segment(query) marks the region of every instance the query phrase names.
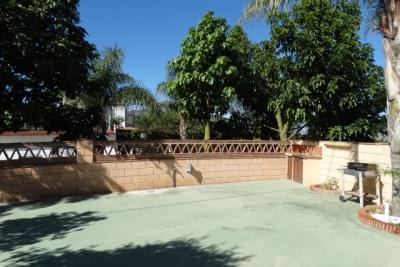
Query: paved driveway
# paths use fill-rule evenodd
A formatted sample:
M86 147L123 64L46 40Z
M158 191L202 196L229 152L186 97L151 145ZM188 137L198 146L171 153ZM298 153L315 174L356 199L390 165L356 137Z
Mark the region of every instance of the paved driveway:
M11 206L0 206L0 266L179 266L191 266L224 267L231 266L322 267L326 266L339 267L400 267L400 237L371 229L359 223L357 216L357 203L341 204L336 197L318 195L297 184L282 180L269 181L190 187L170 190L77 198L69 198L57 201L27 203Z

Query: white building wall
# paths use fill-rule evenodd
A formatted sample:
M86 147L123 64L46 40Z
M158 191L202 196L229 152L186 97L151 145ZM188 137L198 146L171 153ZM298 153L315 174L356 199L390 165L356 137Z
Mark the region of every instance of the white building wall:
M120 127L125 128L126 126L126 108L123 106L118 106L109 108L111 107L106 108L106 121L108 122L108 126L109 130L113 130L111 128L112 124L111 121L113 117L122 117L123 119L122 124L121 122Z
M114 107L112 108L113 112L113 116L116 117L122 117L124 119L122 123L121 122L120 127L123 127L124 128L126 123L126 119L125 114L126 110L124 106L117 106L119 107Z

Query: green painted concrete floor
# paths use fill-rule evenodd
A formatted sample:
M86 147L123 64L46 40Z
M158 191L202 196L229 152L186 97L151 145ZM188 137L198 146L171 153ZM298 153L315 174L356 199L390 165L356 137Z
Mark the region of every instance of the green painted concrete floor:
M160 191L63 199L56 201L29 203L0 207L0 266L7 266L189 266L226 267L230 266L317 267L331 266L338 267L400 267L400 237L371 229L357 220L357 204L349 202L342 205L334 196L325 196L309 192L303 186L284 180L269 181L191 187Z

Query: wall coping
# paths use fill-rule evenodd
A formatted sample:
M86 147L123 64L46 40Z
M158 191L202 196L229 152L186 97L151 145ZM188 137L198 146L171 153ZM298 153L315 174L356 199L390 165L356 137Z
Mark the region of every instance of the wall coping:
M104 163L108 162L129 161L157 160L188 160L192 159L193 160L197 159L201 160L212 159L237 159L260 158L286 158L286 155L282 153L281 154L275 153L277 154L262 154L258 153L250 154L223 154L225 153L217 154L202 154L198 154L184 155L162 155L152 154L154 155L132 156L127 157L121 156L110 157L104 156L105 157L100 156L96 156L95 162Z
M58 135L62 132L56 132L38 131L15 131L17 132L11 131L5 131L1 133L0 132L0 136L47 136L54 135Z
M288 152L292 152L292 142L269 141L255 140L171 140L137 140L133 141L97 141L93 143L93 153L95 161L135 160L146 159L179 159L188 158L220 158L267 157L274 156L285 157L284 153Z
M320 143L318 144L328 146L331 144L333 146L338 145L336 144L341 144L358 145L372 145L376 146L381 145L389 145L389 143L387 142L359 142L341 141L326 141L328 140L322 141L322 140L318 142Z

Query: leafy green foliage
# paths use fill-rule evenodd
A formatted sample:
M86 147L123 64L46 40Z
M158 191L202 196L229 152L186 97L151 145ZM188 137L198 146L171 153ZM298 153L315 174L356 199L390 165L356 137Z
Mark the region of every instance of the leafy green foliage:
M124 120L124 118L120 116L116 116L111 119L111 124L116 127L120 126L121 124Z
M382 68L373 64L373 51L370 45L362 44L359 40L358 32L361 21L360 7L356 1L308 0L303 0L294 5L290 11L274 11L268 17L268 21L271 26L271 39L261 44L256 50L255 68L264 87L264 95L261 99L268 99L266 103L267 109L276 115L278 127L277 131L287 131L287 135L280 133L283 137L298 136L315 140L322 139L345 140L370 140L384 131L384 118L385 98Z
M157 108L157 102L149 90L145 88L131 76L125 73L122 69L122 65L124 57L123 51L117 47L112 48L107 48L91 62L92 70L88 79L91 90L78 98L74 99L66 99L69 105L98 112L96 114L92 114L91 117L99 119L91 124L84 126L91 129L96 126L101 128L105 136L105 109L120 105L124 106L132 104L143 105L150 108ZM81 130L85 132L86 128ZM111 120L109 123L114 124ZM103 135L102 139L106 138Z
M126 128L124 129L117 129L116 132L116 140L139 140L140 138L140 133L139 129L135 128Z
M210 122L211 117L225 114L228 110L231 99L234 94L237 83L239 71L235 61L235 53L233 47L235 39L229 30L226 20L222 18L215 18L212 12L208 12L202 18L198 25L190 29L185 39L182 44L181 53L178 57L171 61L169 66L175 77L171 81L167 82L167 94L172 96L178 109L188 114L191 120L196 120L205 124L205 139L209 139Z
M179 138L179 114L170 109L166 110L164 109L160 112L146 112L138 117L136 121L136 125L142 132L146 132L149 139L175 139Z
M226 140L243 139L247 140L249 139L253 139L255 134L254 129L253 121L249 117L247 113L242 113L236 112L231 114L230 118L223 118L225 117L220 118L214 123L213 128L215 132L215 139L222 139Z
M171 104L172 103L166 103L160 104L160 109L155 112L154 110L149 110L145 112L137 118L136 123L136 127L138 127L140 131L147 133L148 139L178 139L180 136L179 129L180 121L180 117L179 113L175 110ZM202 134L202 126L197 122L193 122L189 124L187 131L188 138L195 139L201 138Z
M62 95L73 98L88 91L87 77L90 70L90 60L95 56L95 48L85 40L86 31L79 25L79 14L77 10L78 0L33 0L29 1L17 0L2 0L0 4L0 130L17 130L26 125L34 127L45 126L47 130L53 130L48 127L57 125L46 121L63 112Z
M244 109L241 113L250 121L252 126L253 138L260 138L267 139L272 138L276 140L278 131L271 126L276 124L274 110L269 109L268 104L272 99L276 84L276 82L279 78L279 73L277 70L276 56L274 52L274 47L265 45L269 42L261 44L252 44L248 42L237 42L236 47L240 51L235 58L241 59L245 63L239 65L243 66L239 72L245 74L241 80L241 85L236 88L236 97Z
M337 178L333 177L329 177L325 180L324 184L326 189L331 190L337 190L339 189L338 180Z
M115 47L113 48L107 48L92 62L93 70L90 76L90 80L93 91L88 95L88 99L85 99L86 105L98 105L106 107L112 106L132 104L145 105L153 107L156 106L156 101L151 93L132 77L121 69L124 59L124 53L120 48Z
M98 107L94 106L85 108L67 105L62 105L58 111L63 116L52 116L44 120L43 128L50 129L65 130L61 135L57 137L57 140L75 140L79 138L101 139L105 139L104 132L100 129L96 129L96 125L102 118L102 114Z

